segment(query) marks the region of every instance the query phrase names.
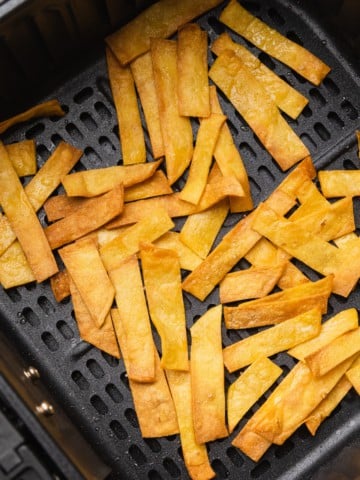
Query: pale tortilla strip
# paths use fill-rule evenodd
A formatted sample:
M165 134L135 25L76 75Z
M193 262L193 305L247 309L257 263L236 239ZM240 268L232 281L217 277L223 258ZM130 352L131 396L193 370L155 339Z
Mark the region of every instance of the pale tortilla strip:
M219 305L210 309L199 319L193 324L190 330L192 339L190 361L191 382L192 394L192 409L194 424L195 438L197 443L204 443L220 438L226 437L228 433L225 420L225 406L224 373L221 338L221 327L222 307Z
M274 326L252 335L226 347L223 351L224 363L229 372L233 372L249 365L261 357L269 357L275 354L286 350L317 336L321 327L321 313L320 308L315 308L288 319Z
M227 415L229 430L231 433L239 422L247 412L256 402L271 386L278 378L282 374L282 369L266 357L260 357L245 370L229 387L227 394Z
M59 302L71 295L70 288L70 280L69 275L66 269L60 271L52 277L50 279L50 283L51 289L55 298L57 302Z
M112 269L109 273L110 278L115 290L115 296L118 313L121 319L123 330L126 337L127 353L127 369L128 377L135 381L142 382L151 382L155 380L155 349L147 306L138 261L136 255L132 255L123 261L116 269Z
M272 99L280 109L292 118L296 119L308 103L308 99L290 85L262 63L259 59L243 46L233 41L227 33L222 33L212 44L211 49L216 55L220 55L226 50L230 50L236 53L241 60L256 78L261 82L265 89Z
M22 247L18 241L14 241L0 257L0 284L6 289L23 285L35 281L35 278L23 251Z
M181 269L192 271L195 268L200 264L202 260L200 256L199 256L183 243L180 238L180 234L176 232L170 231L161 236L161 237L153 242L156 247L163 248L173 250L178 254Z
M45 233L50 245L54 249L60 247L77 239L97 229L108 222L122 211L123 207L123 187L120 185L110 191L97 198L92 199L87 203L73 213L47 227Z
M111 190L120 184L123 184L124 188L134 185L134 184L142 182L152 176L162 161L160 160L153 162L149 162L142 164L113 166L82 171L67 175L63 179L62 183L68 196L76 196L91 197L100 195Z
M356 365L351 367L346 373L346 376L358 394L359 396L360 394L360 365L356 364Z
M0 141L0 204L14 232L20 243L35 278L38 283L48 278L57 272L58 268L54 257L41 225L31 204L10 161L5 148Z
M24 140L22 141L5 145L9 158L13 165L16 172L19 177L27 176L35 174L37 170L36 155L36 148L34 140Z
M123 164L128 165L142 163L146 162L146 155L145 142L133 77L130 68L121 66L116 58L108 47L106 53L107 65L110 85L115 106L119 130L120 144Z
M75 318L79 330L80 338L112 356L120 359L120 353L110 313L106 318L101 328L97 327L93 319L73 281L70 279L70 289L72 302L74 310Z
M213 155L217 140L222 126L226 118L226 115L212 113L209 117L201 120L196 140L195 148L188 175L185 185L180 193L180 198L196 205L198 204L205 189L211 165Z
M178 79L178 106L180 115L192 117L207 117L211 114L209 95L208 68L207 54L208 40L207 32L201 29L199 25L195 24L187 24L179 29L177 39L177 57Z
M131 62L130 66L141 103L144 114L152 148L153 157L156 159L165 155L165 151L163 141L161 130L159 114L159 108L156 91L151 56L150 52L147 52Z
M0 134L4 133L7 129L16 124L20 123L25 122L33 118L41 117L46 116L61 116L66 115L62 108L58 100L50 100L43 103L37 105L15 116L1 122L0 123Z
M135 18L129 22L116 32L106 38L107 43L122 64L126 64L135 59L135 58L149 50L150 44L152 38L166 38L175 33L180 26L185 24L221 3L221 0L183 0L180 2L174 2L174 0L160 0L143 11Z
M324 196L328 198L338 197L359 196L360 194L360 170L322 170L318 172L318 176L321 190Z
M318 86L325 76L329 73L330 69L326 64L306 49L285 37L281 34L251 14L246 10L235 0L231 0L225 8L218 19L230 28L263 51L287 65L309 81Z
M91 239L83 239L65 247L59 250L59 254L68 272L76 286L87 308L97 327L100 328L103 324L110 311L115 295L115 290L110 280L103 264L95 242Z
M192 407L192 401L191 380L189 372L183 372L172 370L166 370L166 375L174 402L176 410L180 433L180 438L183 456L186 467L190 476L194 480L207 480L215 477L215 473L212 469L209 460L205 444L200 444L196 442L193 422Z
M303 343L289 350L287 353L299 360L304 361L304 358L314 353L333 341L334 339L351 330L355 329L359 326L357 309L351 308L342 311L337 314L322 324L320 332L316 338Z
M181 276L179 259L176 252L156 247L144 242L141 246L140 255L147 300L151 319L161 339L161 348L162 352L161 363L162 368L185 371L189 369L185 311L181 287Z
M261 142L283 171L287 170L292 166L310 154L308 149L282 116L276 105L262 85L252 74L235 53L227 50L214 61L209 72L209 77L223 92L236 109L249 125Z
M164 371L161 367L159 356L155 348L155 381L150 383L142 383L133 381L129 377L129 383L137 416L141 433L144 438L153 438L177 434L179 430L175 408L166 379ZM111 314L114 326L119 343L126 370L128 366L128 357L127 340L119 313L116 309L112 309Z
M162 136L164 144L167 176L170 184L173 184L183 173L190 163L193 153L193 134L190 119L179 114L177 93L178 85L177 58L177 43L172 40L152 39L151 44L151 54L155 84L159 109L159 114Z

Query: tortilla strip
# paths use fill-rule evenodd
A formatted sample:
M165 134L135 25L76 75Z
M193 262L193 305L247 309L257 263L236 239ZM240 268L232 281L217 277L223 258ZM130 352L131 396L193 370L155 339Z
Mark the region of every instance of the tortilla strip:
M128 377L135 381L142 382L151 382L155 380L155 349L147 306L138 261L136 255L132 255L126 259L116 269L112 269L109 274L112 283L115 288L115 296L118 313L121 318L122 326L126 337L127 351L127 369Z
M255 462L257 462L261 458L271 445L271 442L251 430L249 426L249 421L245 426L232 441L232 445L238 448Z
M4 133L6 130L16 124L24 122L34 118L46 116L61 116L66 115L62 108L58 100L50 100L37 105L15 116L1 122L0 123L0 134Z
M308 149L282 116L275 104L262 85L251 73L234 52L227 50L214 61L209 72L209 77L223 92L236 109L249 125L261 142L283 171L287 170L295 164L310 154Z
M91 197L100 195L111 190L120 184L123 184L124 188L134 185L134 184L142 182L152 176L160 164L161 160L154 162L148 162L143 164L127 165L122 165L82 171L67 175L63 179L62 183L68 196L76 196Z
M328 171L319 171L318 176L321 190L324 196L328 198L339 197L360 196L360 170L330 170Z
M69 275L66 269L60 271L52 277L50 279L50 283L51 289L55 298L57 302L59 302L71 295L70 288L70 280Z
M74 308L75 318L79 330L80 338L112 356L120 359L120 353L110 313L106 318L101 328L97 327L73 281L70 279L70 288L72 303Z
M177 93L178 83L177 60L177 43L173 40L151 39L151 54L155 84L159 108L159 115L162 135L164 144L167 176L170 184L173 184L183 173L190 163L193 153L193 134L190 119L179 114Z
M164 371L161 367L158 352L154 347L155 357L155 381L150 383L142 383L133 381L129 377L129 383L140 428L142 437L147 438L153 438L177 434L179 430L175 408L166 379ZM121 318L117 309L112 309L111 314L114 326L119 343L126 370L128 370L128 357L127 338L125 334Z
M18 241L14 241L0 257L0 284L5 289L20 286L35 281L35 278L26 258L23 250Z
M233 372L249 365L261 357L267 357L286 350L317 336L321 327L321 313L320 308L314 308L291 318L258 333L245 338L223 349L224 363L229 372Z
M192 271L195 268L201 263L202 259L200 257L181 241L179 233L171 231L169 231L153 242L156 247L168 249L175 251L178 255L181 269L188 270Z
M166 375L174 402L176 410L180 433L181 446L185 464L189 474L193 480L206 480L214 478L215 474L210 465L206 447L204 444L198 444L195 439L195 435L193 423L191 381L189 372L183 372L172 370L167 370Z
M145 118L148 131L154 160L165 155L163 140L161 130L159 114L159 108L156 91L151 56L150 52L147 52L131 62L130 66L142 107Z
M13 165L16 172L19 177L33 175L35 174L37 169L36 158L36 148L34 140L24 140L22 141L5 145L10 160Z
M225 422L224 368L223 363L221 337L221 327L222 307L219 305L210 309L199 319L194 323L190 329L192 341L191 348L190 364L192 395L192 409L194 424L195 438L197 443L203 443L227 436L228 433Z
M87 308L97 327L100 328L108 315L115 296L115 290L108 276L95 243L92 239L83 239L65 247L59 250L59 254L68 272L76 286Z
M359 326L358 321L358 314L356 308L351 308L342 311L337 314L322 324L320 332L316 338L303 343L289 350L287 353L299 360L304 361L304 358L314 353L333 341L334 339L351 330L355 329Z
M180 26L185 24L221 3L221 0L182 0L180 3L173 0L160 0L143 11L135 18L129 22L116 32L106 38L107 43L122 64L126 64L150 49L150 42L152 38L166 38L175 33Z
M346 376L358 394L359 396L360 394L360 365L357 364L353 366L346 372Z
M216 55L220 55L226 50L230 50L236 53L241 60L251 72L262 84L264 88L278 107L293 119L297 118L303 109L308 103L308 99L290 85L262 63L259 59L243 46L233 41L227 33L222 33L212 44L211 49Z
M197 135L195 148L188 175L185 185L180 193L180 198L196 205L198 204L206 186L214 151L221 127L226 119L226 115L212 113L209 117L201 120L199 129Z
M283 63L287 65L309 81L318 86L325 76L329 73L330 69L327 65L318 58L303 47L290 40L251 14L246 10L235 0L230 1L219 17L220 21L260 49Z
M130 68L121 66L116 58L108 47L106 53L107 64L109 79L117 117L123 164L126 165L142 163L146 162L146 155L144 135L139 111L134 82Z
M211 113L209 97L208 68L207 54L208 40L208 36L207 32L201 29L199 25L195 24L187 24L179 29L178 34L177 60L178 74L178 106L180 115L196 117L208 117Z
M124 196L124 201L129 202L152 197L157 196L169 194L173 193L165 174L161 170L157 170L151 177L143 182L137 184L129 187L125 189Z
M156 247L150 244L143 243L141 246L140 255L147 300L151 319L157 330L161 339L161 347L162 353L161 364L162 368L185 371L189 369L186 329L185 309L181 289L181 279L179 259L176 252Z
M0 204L14 232L20 243L35 278L38 283L48 278L57 272L58 268L41 225L12 165L5 148L0 141Z
M123 207L123 187L120 185L110 191L97 198L92 199L92 201L87 203L73 213L45 228L45 233L50 245L54 249L78 239L86 234L95 230L108 222L122 211Z
M282 369L266 357L260 357L245 370L229 387L227 395L227 414L229 431L232 432L241 419L262 395L266 392L282 373Z

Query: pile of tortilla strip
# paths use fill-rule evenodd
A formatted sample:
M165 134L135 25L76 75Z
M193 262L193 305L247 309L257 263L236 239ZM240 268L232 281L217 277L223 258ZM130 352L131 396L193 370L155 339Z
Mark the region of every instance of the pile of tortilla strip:
M360 278L360 238L356 235L352 197L360 195L360 170L316 172L308 150L280 113L296 118L309 101L258 60L247 48L233 41L228 33L220 34L210 47L216 58L209 70L207 33L191 20L219 4L220 0L160 0L106 39L107 65L119 126L123 164L72 173L83 152L62 141L38 171L34 140L0 146L0 280L4 289L48 279L58 302L70 295L81 338L111 355L123 358L142 435L151 438L180 433L183 457L191 479L212 479L215 474L208 458L206 443L231 435L245 415L272 386L271 392L243 427L234 434L231 443L257 462L272 444L281 445L304 423L312 434L353 386L360 395L360 331L356 309L346 309L323 322L331 293L347 298ZM220 15L220 21L260 49L289 66L317 86L330 70L322 61L251 15L235 0L230 0ZM282 170L290 171L265 201L254 208L246 170L235 145L218 97L219 89L242 116ZM218 286L221 303L208 309L190 328L191 342L187 338L183 290L202 301ZM65 114L56 100L35 107L0 124L0 134L13 125L37 116ZM227 329L246 329L244 338L223 349L221 334L222 318ZM229 213L247 212L214 248L214 241ZM269 357L284 351L299 362L286 375ZM153 161L147 161L138 96L151 142ZM236 380L225 390L224 367L230 372L240 371ZM43 227L35 213L44 207L49 226ZM311 280L295 265L307 265L318 280ZM152 324L161 340L161 358L153 341ZM180 232L175 231L174 217L187 217ZM176 191L171 186L184 175L183 189ZM237 269L239 260L245 259L250 267ZM195 141L192 122L199 121ZM18 177L33 177L24 186ZM64 193L52 195L62 184ZM166 39L177 32L176 40Z

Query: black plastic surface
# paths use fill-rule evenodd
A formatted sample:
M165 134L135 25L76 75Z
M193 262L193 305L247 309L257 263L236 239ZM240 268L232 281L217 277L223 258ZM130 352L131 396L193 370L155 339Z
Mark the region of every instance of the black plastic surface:
M162 439L141 439L122 361L118 361L80 341L70 302L56 304L47 282L0 292L1 323L8 336L25 357L39 369L42 377L97 451L113 470L113 478L158 480L187 478L178 436ZM309 98L310 102L297 121L287 119L309 148L317 168L359 168L354 130L359 127L359 74L351 63L348 53L341 50L332 36L316 21L310 4L285 0L243 2L247 8L286 35L302 44L332 66L332 71L319 88L313 86L276 61L260 53L261 60ZM108 82L103 51L96 60L48 95L58 98L68 112L63 119L40 119L15 128L3 138L7 142L35 137L40 163L43 163L62 138L86 152L76 169L90 168L121 163L121 158L115 113ZM314 439L303 426L282 447L272 446L257 465L231 445L231 438L211 443L208 447L210 460L219 479L305 480L344 447L354 443L360 436L360 399L352 390L331 416L323 423ZM248 170L255 204L266 198L284 176L231 105L222 96L221 101L236 143ZM203 303L184 293L188 326L211 305L218 304L218 292L214 291ZM222 6L201 17L199 24L209 32L210 41L227 28L217 21ZM358 286L346 301L336 296L331 296L329 315L347 307L360 306L360 291ZM223 330L223 344L227 345L248 334ZM279 354L274 359L286 372L295 364L287 355ZM232 215L226 221L218 240L238 221L240 215ZM262 401L259 401L237 429L236 433ZM354 207L358 226L360 211L357 200ZM226 374L227 382L233 381L237 376ZM240 37L229 32L235 40L244 43ZM254 47L246 44L255 53L260 54ZM44 213L40 212L41 219L46 224ZM181 218L177 223L177 229L183 224ZM312 278L318 277L307 271Z

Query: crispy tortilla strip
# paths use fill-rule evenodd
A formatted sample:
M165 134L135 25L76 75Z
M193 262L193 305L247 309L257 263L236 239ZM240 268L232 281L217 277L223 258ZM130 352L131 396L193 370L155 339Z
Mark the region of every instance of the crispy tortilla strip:
M264 88L278 107L284 112L292 118L296 119L308 103L308 99L282 79L262 63L259 59L243 46L233 41L227 33L223 33L212 44L211 49L216 55L220 55L226 50L231 50L236 54L251 72L262 84Z
M325 314L327 310L327 302L332 291L333 277L329 276L315 282L308 282L267 296L263 298L242 303L235 307L224 307L225 326L232 329L249 328L276 324L312 309L316 307L320 307L321 313Z
M217 204L202 212L190 215L185 222L181 230L180 235L181 242L188 246L191 249L200 257L203 259L207 256L227 216L229 209L229 203L227 199L224 199Z
M181 370L185 371L189 369L186 329L185 309L181 289L181 279L179 259L176 252L156 247L150 244L143 243L141 246L140 255L147 300L151 319L157 330L161 339L161 347L162 353L161 364L162 368L166 369Z
M19 242L15 240L0 257L0 284L6 289L23 285L35 281L35 278Z
M287 65L309 81L318 86L325 76L329 73L330 69L327 65L314 55L303 47L290 40L251 14L246 10L235 0L231 0L222 12L219 18L224 24L268 54Z
M286 350L317 336L321 327L321 313L320 308L315 308L284 321L275 326L262 331L237 342L223 349L224 363L229 372L232 372L251 364L259 358L264 356L267 357Z
M234 176L240 183L244 191L244 197L230 197L230 204L231 212L241 212L250 210L253 208L253 204L248 176L243 162L239 152L234 142L229 128L225 122L221 128L215 148L214 155L216 161L224 177L229 177ZM210 95L211 111L214 113L221 114L223 113L218 98L215 86L210 86Z
M70 197L65 194L61 194L52 196L45 202L43 206L48 222L53 222L63 218L68 215L72 213L77 209L83 206L88 200L92 200L85 197Z
M278 164L283 171L287 170L296 163L308 156L309 152L307 148L282 116L275 104L262 85L251 73L235 53L227 50L214 61L208 75L224 93L236 109L244 118L266 149Z
M15 143L6 145L5 147L8 153L10 161L13 165L16 172L19 177L31 175L35 174L37 170L36 157L36 148L34 140L25 140Z
M107 43L122 64L127 64L143 53L149 50L150 44L152 38L166 38L176 32L179 27L185 24L221 3L221 0L182 0L180 3L173 0L160 0L142 12L135 18L129 22L119 30L106 38Z
M233 440L232 445L238 448L255 462L257 462L261 458L271 445L271 442L254 432L248 427L249 421L245 426Z
M337 314L322 324L320 332L316 338L303 343L289 350L287 353L299 360L304 361L304 358L314 353L333 341L336 338L351 330L358 328L358 316L356 308L351 308L342 311Z
M187 24L180 28L178 32L177 60L178 76L178 106L180 115L196 117L207 117L211 114L209 95L208 68L207 55L208 37L207 32L202 30L198 24Z
M41 117L46 116L62 116L66 114L57 100L50 100L35 106L15 116L1 122L0 123L0 134L4 133L6 130L16 124L20 123L25 122L33 118Z
M145 438L159 437L171 435L179 433L177 418L174 405L164 372L160 365L160 360L156 349L154 347L155 357L155 381L150 383L142 383L133 381L129 377L129 383L138 420L142 436ZM112 309L111 314L114 326L119 343L126 370L128 370L128 357L127 338L123 327L122 320L117 309Z
M195 268L201 263L202 259L200 257L181 241L179 233L170 231L161 236L161 237L153 242L156 247L163 248L173 250L178 254L181 269L188 270L192 271Z
M354 196L360 196L360 170L333 170L325 171L323 170L318 172L318 176L321 190L324 196L328 198Z
M123 164L128 165L142 163L146 162L146 155L145 142L133 77L130 68L121 66L116 58L108 47L106 53L107 65L110 84L118 121L120 142Z
M190 163L193 153L193 134L190 119L179 114L177 93L178 85L177 58L177 43L171 40L153 39L151 42L151 54L155 84L159 109L159 115L162 135L164 144L167 176L172 185L183 173Z
M124 198L124 202L129 202L152 197L157 196L169 194L174 193L164 173L160 170L157 170L153 176L143 182L132 186L125 189Z
M132 255L126 259L115 269L111 270L109 273L111 281L115 288L115 293L116 303L126 339L127 351L127 369L128 377L135 381L142 382L151 382L155 380L155 349L142 281L139 265L136 255Z
M227 414L229 430L231 433L238 423L259 398L266 392L282 373L282 369L266 357L260 357L243 372L229 387L227 395Z
M58 271L57 265L43 230L34 210L27 196L11 163L5 148L0 141L0 204L14 232L20 243L35 278L38 283L50 277Z
M130 65L131 71L133 76L144 114L152 148L153 157L156 159L165 155L165 151L163 141L161 130L159 114L159 108L155 85L151 56L150 52L148 52L135 59Z
M91 197L100 195L111 190L120 184L123 184L124 188L134 185L134 184L142 182L152 176L160 164L161 160L154 162L150 162L143 164L115 166L89 170L78 172L65 176L62 183L68 196L78 196Z
M199 319L193 324L190 330L192 339L190 363L192 395L192 408L194 423L195 438L198 443L203 443L227 436L228 433L225 422L224 368L223 363L221 337L221 327L222 307L219 305L210 309Z
M315 185L312 180L308 179L300 186L297 193L297 197L300 203L299 207L292 213L291 218L293 221L301 217L314 213L314 210L321 208L325 208L330 206L330 202L325 198Z
M73 281L70 279L70 289L72 302L74 310L75 318L79 330L80 338L109 354L117 358L120 358L120 353L110 313L106 318L101 328L97 327L93 319Z
M221 282L219 292L221 304L237 301L260 298L264 297L270 293L278 282L284 271L287 262L283 262L270 266L265 266L251 267L245 270L240 270L227 274Z
M106 267L109 271L116 267L127 257L139 251L142 242L151 242L157 239L174 227L174 223L163 208L153 209L151 216L144 218L134 225L125 230L122 234L118 236L113 240L101 247L100 253Z
M115 291L103 264L95 242L91 239L83 239L65 247L59 250L60 256L68 272L75 284L87 308L97 327L100 328L108 315L115 296Z
M92 199L87 203L73 213L47 227L45 233L50 245L53 249L57 248L73 241L97 229L108 222L122 211L123 207L123 187L120 185L110 191L97 198Z
M50 283L51 289L55 298L57 302L59 302L71 295L70 288L70 282L69 275L66 269L60 271L52 277L50 279Z
M356 365L351 367L346 373L346 376L358 394L359 396L360 394L360 365L357 363Z
M180 198L196 205L198 204L206 186L215 147L221 128L226 118L226 115L212 113L209 117L201 120L199 129L197 135L196 143L193 156L190 167L188 176L184 187L180 193Z
M215 477L215 473L212 469L209 461L206 446L203 444L198 444L195 439L192 410L192 402L191 381L189 372L183 372L172 370L167 370L166 375L174 402L176 410L180 433L181 446L185 463L190 477L194 480L207 480Z
M304 361L308 366L315 377L319 377L324 375L337 366L342 362L360 351L360 328L356 328L356 329L345 333L315 352L308 355L304 358Z

